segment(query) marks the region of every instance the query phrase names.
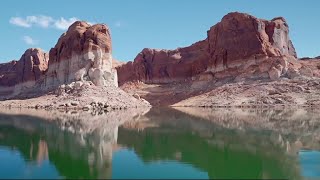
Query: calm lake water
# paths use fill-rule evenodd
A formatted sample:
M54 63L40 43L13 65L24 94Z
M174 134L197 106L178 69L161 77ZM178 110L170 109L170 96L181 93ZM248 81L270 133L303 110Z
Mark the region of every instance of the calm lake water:
M141 114L134 114L130 112L113 113L106 114L100 113L85 115L74 112L61 114L55 112L49 113L1 111L0 116L0 178L129 178L199 178L204 179L213 178L280 179L320 179L320 155L318 146L319 142L318 135L319 131L317 121L320 121L318 112L303 110L250 110L168 109L152 109Z

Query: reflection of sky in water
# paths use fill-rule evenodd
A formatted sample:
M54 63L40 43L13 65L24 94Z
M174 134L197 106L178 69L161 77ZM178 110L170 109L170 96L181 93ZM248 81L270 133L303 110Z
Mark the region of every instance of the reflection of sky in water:
M53 165L47 160L42 161L40 165L36 162L31 162L26 161L20 153L19 151L9 149L9 148L4 147L0 146L0 165L1 169L0 171L1 179L8 179L6 178L13 179L17 179L24 178L31 179L52 178L56 179L60 177L57 171Z
M311 178L319 178L320 180L320 151L311 151L303 150L299 152L299 155L301 167L301 172L304 177Z
M178 179L183 178L183 179L187 178L194 179L207 179L209 178L207 173L192 167L192 165L184 164L177 161L158 161L145 163L132 151L123 149L113 154L115 155L113 156L112 169L112 178L134 178L132 179L139 178L163 178Z

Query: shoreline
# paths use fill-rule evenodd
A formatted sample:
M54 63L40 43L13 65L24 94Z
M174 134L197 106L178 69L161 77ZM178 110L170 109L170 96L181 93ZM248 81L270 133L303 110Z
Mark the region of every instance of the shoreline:
M101 110L108 111L117 110L136 109L144 107L157 108L190 108L213 109L266 109L270 108L275 109L290 109L294 108L309 109L315 109L319 107L320 107L320 105L300 105L294 104L290 105L286 104L278 105L258 105L260 104L254 105L220 105L222 106L216 105L210 105L206 106L204 105L200 106L184 105L186 106L180 105L158 106L136 106L132 107L122 106L108 106L106 107L98 103L94 103L83 106L79 106L72 103L68 104L70 103L60 104L59 106L41 105L34 105L23 106L20 104L1 104L6 101L2 101L1 103L0 101L0 108L5 109L30 109L49 110L47 111L54 110L64 110L87 111L91 111L89 110L97 111ZM15 101L25 101L23 100L14 100ZM8 100L8 101L12 101L12 100Z
M143 99L138 99L128 94L119 88L112 86L105 86L101 87L90 85L87 83L82 85L78 88L74 88L72 91L68 92L57 90L53 92L48 92L45 94L38 97L33 96L25 99L19 98L0 101L0 107L17 108L42 109L59 109L82 110L86 111L93 110L104 110L109 111L119 109L124 109L140 107L150 107L149 103Z

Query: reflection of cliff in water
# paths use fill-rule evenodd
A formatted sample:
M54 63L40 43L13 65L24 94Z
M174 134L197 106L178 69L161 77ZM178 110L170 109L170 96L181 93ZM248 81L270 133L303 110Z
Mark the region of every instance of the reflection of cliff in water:
M281 147L275 136L269 133L261 133L253 131L232 130L221 127L220 125L206 120L194 117L173 109L153 109L146 114L144 123L138 122L138 124L127 122L119 129L118 143L132 149L146 162L151 162L157 160L176 160L184 163L191 164L195 167L207 172L210 178L279 178L300 179L299 171L295 157L289 156L286 152L286 148Z
M135 109L127 111L111 112L99 115L81 112L73 113L29 111L31 112L0 111L0 146L6 146L19 150L25 159L40 163L47 159L54 164L61 176L68 178L110 178L112 170L112 153L120 147L132 148L144 162L148 162L173 160L189 164L208 173L210 178L278 178L301 179L296 156L298 141L304 145L315 148L314 141L305 141L308 133L317 131L317 116L307 116L311 119L302 119L297 116L288 116L289 111L237 111L226 110L214 111L199 111L191 109L187 111L165 108L163 109L152 109L148 112ZM294 126L301 123L305 126Z
M276 137L276 138L281 145L287 149L287 151L293 154L297 153L301 149L320 149L319 143L320 139L320 110L308 108L308 109L301 108L263 109L250 109L230 108L232 109L224 108L217 109L205 108L198 108L176 107L175 109L188 115L193 118L202 119L213 123L225 128L238 130L241 129L244 131L255 131L261 133L269 133Z
M101 131L93 132L89 134L79 134L66 131L61 131L55 123L46 121L39 118L27 116L12 116L2 114L0 117L0 146L7 146L19 150L25 160L30 161L35 161L41 164L43 160L47 159L54 164L61 176L67 178L111 178L111 171L112 153L113 149L116 145L117 139L117 125L106 128Z

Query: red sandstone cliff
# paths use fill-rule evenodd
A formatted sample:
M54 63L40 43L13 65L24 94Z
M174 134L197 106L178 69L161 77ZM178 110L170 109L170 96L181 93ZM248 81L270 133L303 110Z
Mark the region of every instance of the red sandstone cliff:
M207 33L207 38L188 47L171 50L143 49L132 62L130 62L117 68L119 81L120 84L130 81L138 80L149 83L162 83L175 81L179 81L192 78L196 78L196 76L202 74L200 78L222 78L231 77L239 79L252 76L259 78L267 78L276 79L285 74L289 68L290 63L295 60L297 55L289 36L289 28L284 18L281 17L275 18L270 21L256 18L250 15L242 13L235 12L230 13L223 17L221 21L212 27Z
M112 69L112 54L111 37L108 26L101 24L97 24L92 26L85 22L77 21L70 26L67 32L60 37L55 47L50 50L49 65L48 74L47 72L44 84L49 88L54 87L59 85L81 80L90 80L96 85L102 86L111 81L117 81L114 76L115 72Z
M36 81L40 80L40 78L44 75L47 70L48 66L48 54L43 52L41 49L35 48L29 48L25 52L21 57L19 61L12 61L8 63L0 64L0 90L1 94L13 93L19 89L20 90L24 88L29 88L34 86ZM20 85L21 86L15 86Z
M194 44L189 47L183 48L179 48L175 50L164 50L150 49L146 48L142 50L142 52L137 55L134 61L117 67L119 80L120 84L128 81L139 80L150 83L158 83L169 82L179 80L181 81L187 78L202 72L208 67L207 41L201 41Z

